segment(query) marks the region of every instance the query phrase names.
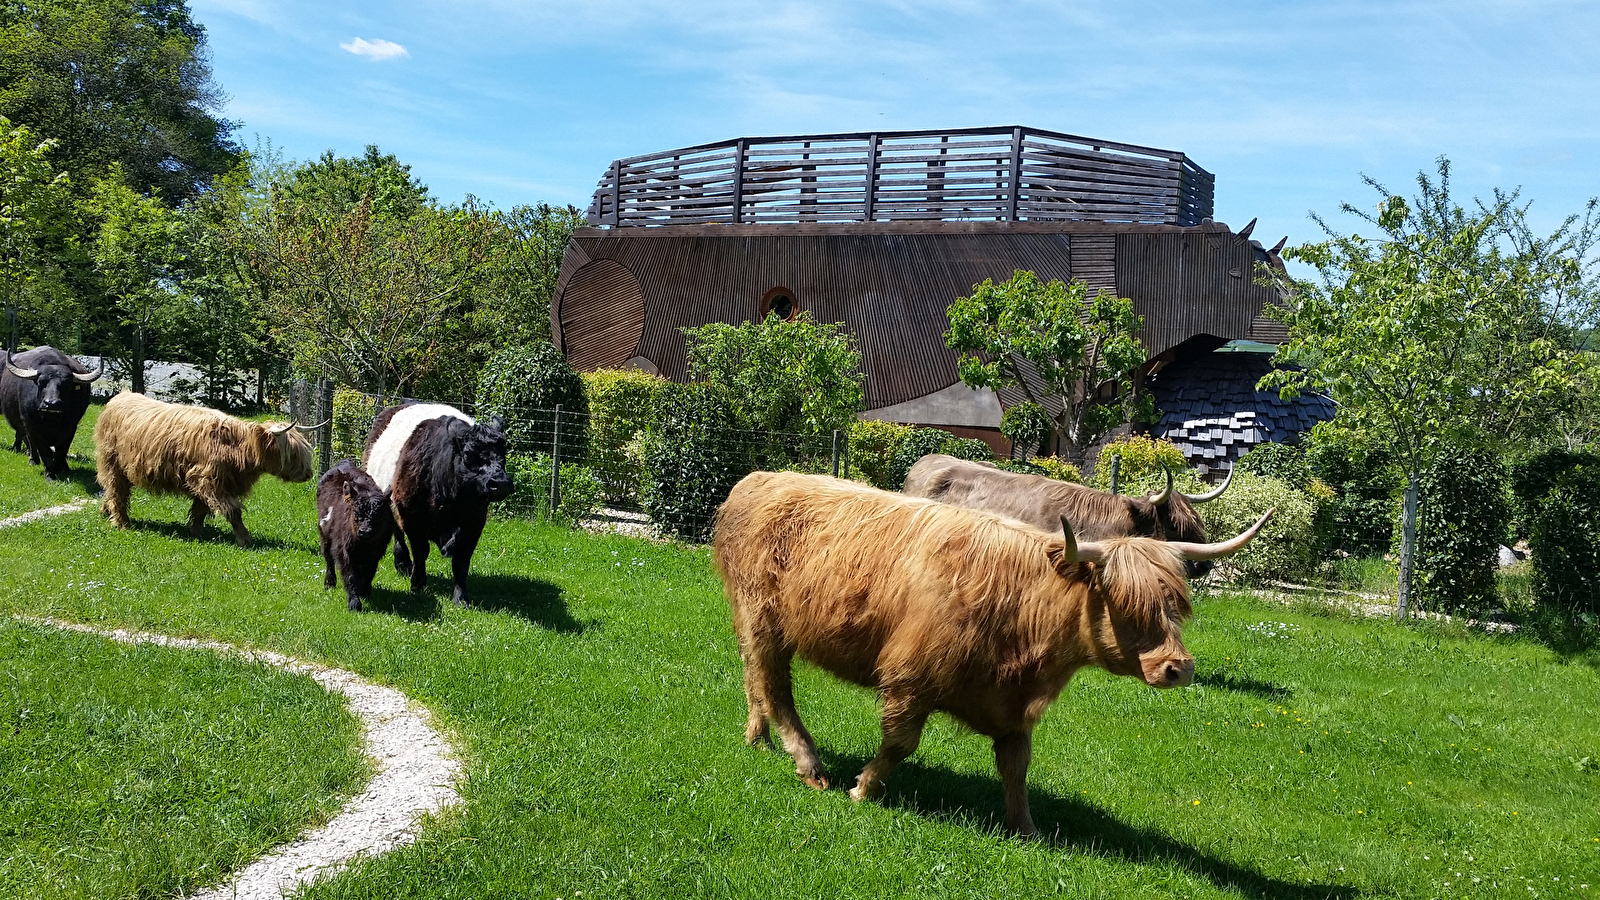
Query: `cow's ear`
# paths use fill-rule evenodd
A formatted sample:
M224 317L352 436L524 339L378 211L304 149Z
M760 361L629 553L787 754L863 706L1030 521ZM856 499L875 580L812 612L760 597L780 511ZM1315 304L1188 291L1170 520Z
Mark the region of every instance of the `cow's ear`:
M505 429L505 425L503 416L497 413L492 416L486 425L494 431L503 433Z

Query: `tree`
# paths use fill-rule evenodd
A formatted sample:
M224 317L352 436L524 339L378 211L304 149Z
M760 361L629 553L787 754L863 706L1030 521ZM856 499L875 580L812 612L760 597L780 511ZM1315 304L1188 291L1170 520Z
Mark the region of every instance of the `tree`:
M230 138L234 124L214 115L224 97L211 81L204 28L192 19L184 0L5 0L0 3L0 114L58 142L58 163L84 191L106 176L114 162L122 167L122 180L141 194L158 195L174 206L204 190L212 178L231 169L240 152Z
M1561 406L1593 366L1571 343L1578 326L1592 323L1597 311L1593 261L1589 257L1597 225L1594 201L1582 219L1570 218L1550 237L1534 238L1515 194L1499 193L1469 213L1450 199L1448 160L1439 159L1437 181L1419 172L1419 195L1410 203L1370 178L1363 179L1382 196L1375 215L1345 204L1342 209L1378 228L1379 239L1340 235L1314 216L1329 240L1289 249L1284 256L1316 267L1321 282L1291 282L1284 309L1267 308L1289 326L1289 337L1276 358L1299 368L1279 368L1262 379L1260 387L1292 396L1303 390L1323 390L1337 403L1340 426L1365 433L1390 448L1405 476L1398 613L1405 615L1413 586L1419 480L1442 455L1477 446L1500 447L1549 427L1542 413Z
M682 329L687 341L689 374L693 379L722 386L732 400L737 418L749 429L784 434L822 434L847 427L861 407L864 396L861 356L843 323L824 324L815 322L804 310L788 322L771 313L763 322L734 325L716 323Z
M64 258L75 223L66 173L57 171L48 158L55 145L52 141L42 140L29 129L0 117L0 283L4 289L3 305L20 309L35 335L59 343L61 338L52 332L50 325L62 326L75 320L63 279Z
M143 196L121 181L120 167L114 164L109 175L96 184L89 206L99 228L92 250L93 263L109 294L115 300L121 323L128 331L127 345L130 352L131 390L144 393L144 369L152 335L180 312L177 301L188 245L183 219L156 198Z
M427 187L411 175L409 165L402 164L393 154L383 154L376 145L368 144L360 157L336 158L330 149L316 161L298 165L279 186L285 198L296 207L315 211L323 216L347 214L363 203L370 205L372 217L382 220L405 219L428 208L431 202Z
M1147 358L1137 336L1143 318L1133 312L1132 302L1101 289L1091 300L1082 281L1041 283L1035 273L1019 270L998 286L989 279L974 287L972 296L959 298L947 310L951 328L944 334L946 345L959 353L958 370L962 382L973 388L1019 387L1029 403L1046 412L1057 452L1080 463L1087 449L1111 430L1130 421L1153 419L1151 398L1135 391L1134 372ZM1035 415L1012 419L1036 419Z

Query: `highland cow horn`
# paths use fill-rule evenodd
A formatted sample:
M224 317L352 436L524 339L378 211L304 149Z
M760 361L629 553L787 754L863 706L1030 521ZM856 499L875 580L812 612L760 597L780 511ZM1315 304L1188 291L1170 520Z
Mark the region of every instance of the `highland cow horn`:
M87 384L91 383L99 379L104 373L104 359L102 356L99 360L97 369L91 373L73 373L73 379L79 383Z
M283 434L296 426L296 423L291 421L280 426L272 425L267 426L267 430L274 435Z
M1173 475L1171 469L1165 463L1162 468L1166 471L1167 481L1165 488L1157 494L1151 495L1147 498L1149 502L1156 506L1165 506L1169 501L1173 491Z
M1257 218L1252 218L1248 224L1238 233L1239 237L1247 239L1249 238L1257 222Z
M331 416L321 423L314 425L301 425L296 422L294 427L303 431L313 431L318 430L327 425L332 421Z
M37 369L24 369L14 366L11 362L11 352L7 349L5 361L5 369L16 377L28 380L34 380L38 378L39 373Z
M1287 234L1269 251L1274 255L1279 254L1286 244L1288 239Z
M1066 516L1062 514L1060 518L1065 541L1065 554L1068 562L1098 562L1103 559L1105 550L1104 545L1099 542L1089 542L1080 544L1077 542L1070 523Z
M1230 468L1222 484L1213 490L1205 493L1193 495L1182 494L1190 503L1204 503L1218 498L1225 492L1231 483L1232 476L1237 469L1237 465Z
M1185 542L1170 542L1171 546L1175 549L1187 560L1208 560L1230 555L1241 549L1253 539L1275 512L1275 507L1268 510L1246 531L1227 541L1216 543L1204 544Z

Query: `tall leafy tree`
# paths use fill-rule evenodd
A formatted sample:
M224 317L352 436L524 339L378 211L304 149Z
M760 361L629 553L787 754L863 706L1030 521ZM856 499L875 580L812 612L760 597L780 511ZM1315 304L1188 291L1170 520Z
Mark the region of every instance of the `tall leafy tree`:
M63 279L75 223L66 173L57 171L48 157L55 142L40 139L31 129L0 117L0 305L21 311L22 327L30 336L61 344L59 326L76 318Z
M58 142L59 166L86 190L119 163L126 183L142 194L159 196L173 206L204 190L212 177L230 170L240 151L230 138L234 124L215 115L224 97L211 80L204 28L193 20L183 0L5 0L0 3L0 113Z
M92 251L93 262L110 297L115 300L119 321L127 334L132 391L145 392L144 371L152 340L181 310L179 293L189 245L183 218L154 197L143 196L121 180L120 167L114 164L110 174L96 184L89 206L98 228Z
M1365 181L1381 195L1375 215L1346 203L1341 209L1377 228L1378 238L1339 234L1318 219L1329 239L1291 249L1284 256L1316 267L1321 280L1292 283L1286 308L1268 311L1288 323L1290 336L1277 357L1298 367L1277 369L1260 383L1290 396L1304 390L1323 390L1338 403L1340 425L1366 434L1390 448L1406 479L1401 548L1399 612L1405 614L1413 586L1419 482L1443 455L1467 446L1502 446L1549 428L1546 413L1561 406L1591 375L1592 361L1574 347L1573 337L1599 310L1591 250L1597 225L1595 204L1547 237L1535 237L1515 194L1496 193L1493 200L1466 211L1449 196L1449 161L1440 158L1437 179L1418 174L1419 194L1410 202L1369 178Z
M946 311L951 325L945 336L946 345L959 353L958 370L962 382L972 388L1019 388L1035 411L1047 417L1056 451L1078 462L1094 442L1123 423L1150 418L1154 410L1148 395L1134 392L1133 376L1147 356L1136 335L1143 321L1133 310L1131 301L1103 290L1090 298L1087 285L1079 281L1042 283L1034 273L1020 270L1002 284L986 279L967 297L958 298Z

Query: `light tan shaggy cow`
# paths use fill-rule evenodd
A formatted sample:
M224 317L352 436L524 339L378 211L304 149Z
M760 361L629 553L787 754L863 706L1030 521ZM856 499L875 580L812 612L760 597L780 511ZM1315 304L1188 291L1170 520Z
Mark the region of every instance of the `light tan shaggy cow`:
M97 479L105 491L101 509L119 529L129 527L128 506L130 486L139 486L154 494L179 494L193 499L189 520L191 534L199 539L207 513L214 513L231 524L237 545L248 548L252 540L242 521L242 502L264 473L289 482L304 482L313 474L311 447L291 423L250 423L212 409L167 403L126 391L110 399L96 422Z
M749 743L769 740L769 718L795 761L797 774L811 787L826 788L829 780L794 705L790 667L795 653L847 681L877 689L882 703L883 744L849 793L854 800L876 795L890 770L917 748L927 716L941 710L993 741L995 760L1005 790L1008 828L1032 835L1025 780L1035 725L1077 669L1092 665L1160 687L1187 685L1195 664L1181 642L1181 625L1192 614L1182 561L1230 554L1252 539L1268 516L1231 541L1217 544L1166 542L1134 537L1077 545L1069 527L1054 535L994 515L878 490L823 476L758 472L740 480L718 512L713 541L714 560L726 587L745 670Z

